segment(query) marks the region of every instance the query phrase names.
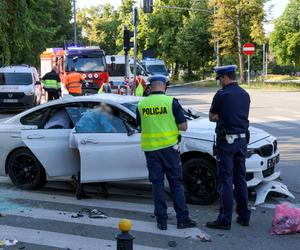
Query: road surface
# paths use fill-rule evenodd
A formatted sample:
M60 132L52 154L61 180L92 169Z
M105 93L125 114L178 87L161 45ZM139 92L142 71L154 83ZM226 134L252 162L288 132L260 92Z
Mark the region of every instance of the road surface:
M87 250L100 249L116 249L115 235L118 231L118 222L120 218L127 218L133 220L133 228L132 232L135 236L135 249L176 249L180 250L203 249L296 249L299 244L299 236L295 235L283 236L271 236L269 232L275 205L282 201L287 201L283 198L275 197L268 198L267 203L252 210L251 224L249 228L242 227L233 222L231 231L222 231L206 229L203 225L209 220L214 220L218 212L218 203L208 206L199 206L189 205L191 215L198 223L199 229L176 230L175 226L176 222L174 211L170 209L169 231L160 231L156 229L150 188L131 185L113 185L110 190L110 195L106 198L102 197L100 188L97 186L89 187L99 193L87 200L76 200L71 187L68 183L49 183L39 191L22 191L15 188L7 178L0 178L0 211L3 215L0 219L0 240L5 238L20 240L17 246L7 247L3 249L28 249L32 250L79 249ZM300 92L275 92L249 91L252 99L250 120L252 125L266 130L278 138L281 155L282 180L296 196L295 204L300 203L300 184L299 180L300 172ZM184 106L193 107L207 115L211 101L216 89L200 88L187 86L179 88L171 88L168 93L176 96ZM83 209L95 209L102 210L108 217L104 219L90 219L87 215L75 219L77 213ZM210 235L212 242L202 242L196 236ZM170 241L176 241L176 247L170 247ZM253 203L255 197L250 197L250 207ZM11 115L1 113L0 118Z

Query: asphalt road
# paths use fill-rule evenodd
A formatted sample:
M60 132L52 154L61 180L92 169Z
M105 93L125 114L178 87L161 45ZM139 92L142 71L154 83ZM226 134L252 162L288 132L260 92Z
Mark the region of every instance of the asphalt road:
M102 197L100 188L95 186L89 188L100 192L91 199L79 201L75 199L71 187L66 183L50 183L39 191L21 191L12 186L7 178L0 178L0 212L5 216L0 218L0 240L4 238L15 239L20 241L17 246L3 248L5 249L28 249L32 250L73 249L116 249L114 236L118 231L117 226L119 218L128 218L133 220L133 229L132 233L136 236L134 249L176 249L181 250L198 249L296 249L299 244L299 235L277 236L271 236L269 232L274 211L273 206L286 199L278 197L270 197L265 204L252 211L251 224L249 228L240 227L233 222L231 231L209 230L202 225L208 220L213 220L217 217L218 202L210 206L189 206L191 215L198 223L200 229L179 231L175 229L176 220L173 212L170 208L170 225L168 231L162 232L155 229L151 193L148 187L140 187L124 185L116 185L110 188L110 195L106 198ZM286 184L296 197L296 201L289 201L296 204L300 203L300 183L298 179L300 175L300 92L277 92L249 91L252 99L250 122L254 126L264 129L278 138L281 155L282 182ZM176 96L184 106L192 107L202 112L205 116L209 109L211 101L216 89L186 87L169 89L169 94ZM90 219L86 215L82 218L71 218L79 211L84 208L97 208L107 214L108 219ZM195 235L211 235L211 242L201 242ZM170 241L175 241L177 246L169 247ZM1 114L0 119L7 116L11 114ZM251 197L250 206L255 198Z

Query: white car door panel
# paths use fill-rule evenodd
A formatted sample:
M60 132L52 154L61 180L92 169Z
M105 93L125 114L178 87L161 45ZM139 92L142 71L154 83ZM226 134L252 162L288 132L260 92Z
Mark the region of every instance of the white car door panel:
M33 153L44 167L48 176L50 177L65 176L70 176L78 173L80 165L79 160L79 156L76 149L70 149L69 144L69 137L72 129L34 129L32 130L22 130L21 135L22 139L25 144Z
M141 150L140 145L140 134L136 134L129 136L125 133L78 133L74 132L72 135L80 152L81 166L81 182L84 183L110 181L146 179L148 175L144 154Z

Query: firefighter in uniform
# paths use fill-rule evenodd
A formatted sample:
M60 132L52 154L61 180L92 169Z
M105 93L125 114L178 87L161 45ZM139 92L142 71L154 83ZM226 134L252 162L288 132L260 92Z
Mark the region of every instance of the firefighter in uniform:
M228 230L231 228L233 201L233 196L236 201L237 222L243 226L249 226L250 212L248 208L248 192L246 180L246 173L245 162L247 151L247 145L249 141L249 130L248 132L249 123L248 119L250 104L250 98L247 92L239 86L236 80L236 65L230 65L215 68L216 73L222 87L215 95L210 109L209 118L211 122L216 122L216 143L214 149L217 162L218 185L218 189L220 197L220 207L218 219L212 222L207 222L206 226L210 228Z
M82 94L82 85L84 81L84 79L80 73L75 72L75 68L73 66L71 69L72 72L66 76L65 81L65 86L68 91L70 95L77 96L81 96Z
M177 219L177 228L182 229L196 226L196 222L190 219L188 209L185 202L184 190L182 176L182 168L177 146L179 137L179 130L187 130L187 122L184 116L181 105L175 98L165 95L166 86L167 80L165 76L151 76L149 80L152 91L150 95L138 103L137 118L137 124L141 126L141 145L142 149L145 153L149 175L149 179L152 184L153 194L154 198L155 214L157 222L157 227L161 230L167 230L167 207L164 196L164 176L166 175L171 191Z
M58 71L56 66L54 66L51 71L45 74L42 79L43 87L46 92L47 92L48 96L48 101L52 100L59 99L61 92L61 82L59 74L56 72Z

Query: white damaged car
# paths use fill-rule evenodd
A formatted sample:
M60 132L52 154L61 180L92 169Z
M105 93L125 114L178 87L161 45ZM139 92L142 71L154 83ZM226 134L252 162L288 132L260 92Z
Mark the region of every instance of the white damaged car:
M44 104L21 113L11 118L0 121L0 176L8 175L13 183L21 189L35 189L40 187L48 181L76 176L80 172L80 183L102 183L119 181L134 182L147 181L148 172L144 155L140 148L140 134L135 121L136 117L135 113L139 97L106 94L80 97L65 96L64 98ZM201 118L191 111L186 109L186 116L189 121L188 130L182 134L182 138L179 146L183 167L183 175L187 201L194 204L209 204L215 201L217 194L216 162L212 152L215 124L209 122L207 118ZM248 148L248 154L246 162L248 186L255 188L257 195L255 205L263 203L269 192L277 192L293 198L286 186L276 180L280 175L277 165L279 161L279 152L276 139L265 131L250 127L251 138ZM75 126L86 112L90 111L102 103L109 105L113 111L113 117L110 121L113 129L109 134L100 128L94 131L84 132L76 131ZM54 123L60 119L59 125Z

